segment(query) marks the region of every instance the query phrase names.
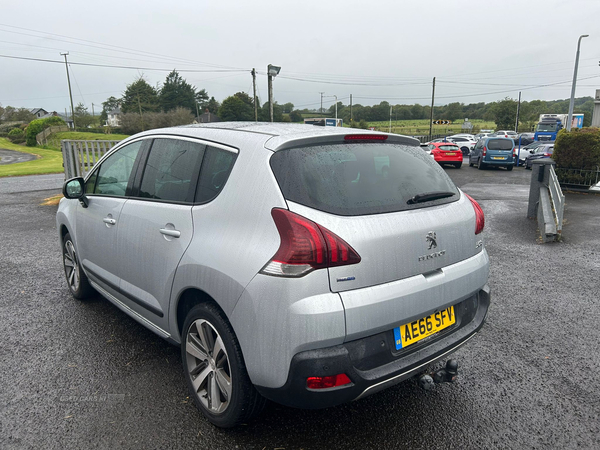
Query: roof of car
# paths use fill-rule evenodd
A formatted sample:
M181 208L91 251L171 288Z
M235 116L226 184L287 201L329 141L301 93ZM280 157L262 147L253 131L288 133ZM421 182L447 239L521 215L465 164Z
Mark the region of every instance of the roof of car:
M289 147L312 143L343 142L345 135L362 135L387 136L386 143L398 143L415 146L419 146L419 141L411 137L367 130L344 127L319 126L302 124L257 122L217 122L211 123L189 125L151 130L135 136L159 134L168 134L202 138L232 145L236 145L243 141L253 140L258 141L263 141L266 148L274 151Z

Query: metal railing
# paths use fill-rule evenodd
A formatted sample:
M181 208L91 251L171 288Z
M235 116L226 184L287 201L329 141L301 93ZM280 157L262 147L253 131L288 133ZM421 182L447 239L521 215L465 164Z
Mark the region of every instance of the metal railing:
M61 140L61 146L63 157L63 163L65 174L65 179L81 176L85 176L90 170L105 153L121 141L93 140Z
M575 169L557 168L556 171L557 176L560 183L566 186L589 187L594 185L600 182L600 166L597 166L596 169L589 170L579 169Z
M558 234L562 233L562 228L564 211L565 201L565 197L562 191L555 169L553 165L551 165L548 183L548 186L550 193L555 214L556 224L556 229Z

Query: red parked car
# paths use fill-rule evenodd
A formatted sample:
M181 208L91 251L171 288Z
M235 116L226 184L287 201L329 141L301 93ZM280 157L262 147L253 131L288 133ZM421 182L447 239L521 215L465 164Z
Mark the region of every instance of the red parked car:
M440 165L448 164L459 168L462 166L463 158L463 154L460 148L456 144L448 142L431 142L426 146L429 152Z

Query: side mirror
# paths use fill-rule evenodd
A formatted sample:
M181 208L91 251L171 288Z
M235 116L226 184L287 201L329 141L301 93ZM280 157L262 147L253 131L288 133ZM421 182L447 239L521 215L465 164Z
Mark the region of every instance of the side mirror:
M68 199L79 199L84 207L88 207L88 200L84 193L85 185L83 177L76 177L68 180L64 183L62 192L64 197Z

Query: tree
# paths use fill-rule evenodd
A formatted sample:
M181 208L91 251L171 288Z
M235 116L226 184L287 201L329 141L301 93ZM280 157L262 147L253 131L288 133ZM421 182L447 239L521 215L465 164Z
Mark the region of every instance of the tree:
M196 89L180 76L176 70L173 70L166 78L159 95L159 100L161 109L166 112L170 111L178 107L183 107L195 112L196 110Z
M265 102L262 107L262 109L259 105L258 112L258 117L259 121L270 122L270 116L269 103ZM273 102L273 122L282 122L283 118L282 107L277 102Z
M293 111L294 107L293 103L289 102L282 105L282 112L285 113L290 113Z
M299 110L293 110L289 115L291 121L294 122L303 122L303 117Z
M120 106L121 99L117 99L116 97L112 96L102 103L103 107L100 117L100 120L103 125L108 119L108 112L112 111L116 109Z
M150 112L159 111L160 105L157 90L151 86L140 76L139 78L129 85L128 85L122 98L121 109L123 113L132 112Z
M7 106L4 110L4 121L8 122L12 122L16 121L28 123L35 119L35 117L28 108L15 108L11 106Z
M458 102L447 104L445 114L445 119L449 120L454 121L462 117L463 115L463 109L462 105Z
M205 105L204 109L208 109L209 113L217 115L218 111L221 105L214 97L211 97L209 101Z
M490 111L498 129L512 129L514 126L516 118L517 106L517 102L514 100L507 97L504 100L496 102L492 106Z
M205 89L201 89L200 91L196 92L196 97L195 99L199 107L199 109L201 113L205 110L204 109L208 107L209 99L209 97ZM214 100L214 96L212 99Z
M79 128L87 128L94 123L95 119L88 111L84 104L80 102L75 108L74 114L75 118L75 122Z
M254 112L253 105L247 103L238 96L239 93L225 99L219 109L218 114L219 118L224 121L250 121L254 119Z

